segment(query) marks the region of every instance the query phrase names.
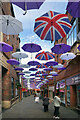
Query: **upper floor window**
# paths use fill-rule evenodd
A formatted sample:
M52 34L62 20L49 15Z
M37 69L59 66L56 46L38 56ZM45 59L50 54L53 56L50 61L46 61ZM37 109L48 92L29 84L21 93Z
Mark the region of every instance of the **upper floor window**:
M76 40L77 42L77 25L78 23L76 18L75 20L72 27L67 36L67 44L71 46L75 43Z

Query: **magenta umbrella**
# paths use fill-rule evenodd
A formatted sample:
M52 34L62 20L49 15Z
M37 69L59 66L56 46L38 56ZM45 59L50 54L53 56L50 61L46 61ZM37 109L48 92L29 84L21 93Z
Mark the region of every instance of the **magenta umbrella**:
M56 54L62 54L67 52L71 50L71 46L67 45L68 44L60 43L62 44L57 44L53 47L51 49L52 52Z
M8 52L13 51L13 47L8 44L4 42L0 42L0 51L3 52Z
M8 63L12 65L19 65L20 64L19 61L18 61L14 59L11 59L7 60L7 64Z
M55 58L55 57L53 53L43 51L43 52L38 53L35 57L36 58L40 60L49 60Z
M40 52L38 51L42 50L41 46L37 45L39 44L30 43L26 43L28 44L24 44L22 47L22 48L24 51L32 53L33 52Z

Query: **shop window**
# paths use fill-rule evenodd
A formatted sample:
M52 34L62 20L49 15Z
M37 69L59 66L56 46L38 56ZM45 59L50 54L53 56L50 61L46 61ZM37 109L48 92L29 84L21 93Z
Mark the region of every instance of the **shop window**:
M11 93L13 99L14 97L14 78L12 76L11 81Z
M70 104L70 86L67 86L67 103Z
M78 85L77 88L77 106L79 106L80 108L80 85Z

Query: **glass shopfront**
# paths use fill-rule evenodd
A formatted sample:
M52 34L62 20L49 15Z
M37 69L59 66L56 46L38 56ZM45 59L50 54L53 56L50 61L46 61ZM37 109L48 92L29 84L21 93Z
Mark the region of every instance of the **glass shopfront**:
M67 86L67 104L70 104L70 86Z
M77 88L77 106L79 106L80 108L80 85L78 85Z

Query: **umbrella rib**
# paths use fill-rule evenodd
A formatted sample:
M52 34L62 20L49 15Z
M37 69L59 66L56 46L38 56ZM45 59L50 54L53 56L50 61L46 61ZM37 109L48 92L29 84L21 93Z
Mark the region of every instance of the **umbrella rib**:
M13 23L11 20L11 24L15 24L16 25L21 29L22 29L20 26L13 21Z
M17 33L13 26L11 25L13 24L10 24L14 30L15 32L16 33Z

